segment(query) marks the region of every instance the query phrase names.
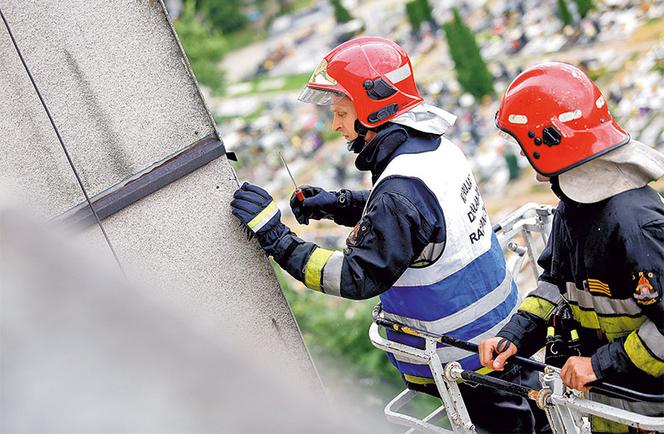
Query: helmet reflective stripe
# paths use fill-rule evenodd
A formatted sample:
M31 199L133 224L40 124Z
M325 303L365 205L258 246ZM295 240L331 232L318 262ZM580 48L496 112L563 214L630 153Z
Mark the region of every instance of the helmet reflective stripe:
M391 82L395 84L411 76L411 70L409 64L405 64L397 69L393 71L386 73L385 75Z
M306 87L324 91L334 91L344 95L352 101L359 122L366 128L377 127L408 111L423 101L415 84L412 68L408 55L398 44L383 38L362 36L339 45L327 54L314 72ZM330 102L322 97L316 101Z
M497 127L513 136L518 141L523 152L536 171L545 176L556 176L625 144L629 141L629 136L615 121L609 111L605 100L597 86L580 70L572 65L556 62L550 62L537 65L527 69L517 76L505 92L495 119Z

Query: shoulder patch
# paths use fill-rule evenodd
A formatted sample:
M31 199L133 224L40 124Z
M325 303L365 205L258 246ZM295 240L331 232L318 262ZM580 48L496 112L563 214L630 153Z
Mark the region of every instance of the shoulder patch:
M638 272L638 274L633 274L632 278L636 283L633 296L638 305L649 305L657 302L660 297L659 291L651 285L651 279L655 277L653 272Z

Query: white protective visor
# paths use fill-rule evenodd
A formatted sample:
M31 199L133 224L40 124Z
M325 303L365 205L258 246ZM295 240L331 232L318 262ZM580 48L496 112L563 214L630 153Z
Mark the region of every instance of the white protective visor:
M314 71L307 85L299 95L298 100L307 103L312 103L318 105L330 105L335 103L345 96L344 94L336 91L318 89L308 86L317 84L327 86L333 86L337 84L337 81L327 73L327 62L324 58Z
M346 96L342 93L330 90L325 90L317 89L306 86L299 95L298 100L302 102L314 104L324 106L334 104Z

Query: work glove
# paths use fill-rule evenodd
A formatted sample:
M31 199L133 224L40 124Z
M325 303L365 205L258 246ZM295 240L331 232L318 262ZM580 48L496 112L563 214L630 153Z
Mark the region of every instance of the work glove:
M240 224L247 229L249 235L255 235L260 244L267 256L273 256L275 248L279 240L290 233L289 228L280 222L281 214L272 197L265 190L258 186L245 182L234 194L234 199L231 203L232 210L232 214L240 220Z
M291 209L297 221L301 224L308 224L310 219L320 220L326 218L332 219L338 205L338 195L334 192L329 192L319 187L305 185L300 188L305 198L302 202L297 198L295 193L291 196L290 201Z

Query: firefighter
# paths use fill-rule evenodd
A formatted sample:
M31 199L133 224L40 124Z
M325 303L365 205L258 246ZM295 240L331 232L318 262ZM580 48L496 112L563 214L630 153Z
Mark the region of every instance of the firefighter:
M480 354L483 365L496 370L503 369L508 358L515 354L529 355L544 345L551 315L563 306L569 309L576 324L581 355L567 358L560 375L567 387L587 392L595 380L605 380L641 391L660 394L664 389L664 305L661 298L664 281L664 200L648 183L664 175L664 156L650 147L631 139L612 117L600 90L583 72L574 66L555 62L534 66L521 73L507 89L496 117L497 127L513 137L537 173L538 180L548 182L560 201L556 211L549 241L538 262L543 269L536 289L527 296L512 319L492 338L480 343ZM593 399L648 415L664 415L662 404L627 402L591 392ZM592 417L593 432L629 432L627 426Z
M387 318L425 330L476 342L494 335L516 311L518 294L515 285L507 271L502 251L493 232L477 185L464 154L443 135L456 119L454 115L424 103L416 87L408 54L394 42L378 37L360 37L341 44L326 55L314 72L299 99L305 102L329 106L334 115L333 128L347 139L349 150L357 154L355 167L372 174L372 190L328 192L316 187L303 187L304 199L291 198L292 211L301 224L313 219L328 218L353 228L343 250L330 250L300 239L280 221L280 213L270 195L260 187L245 183L234 195L233 214L253 231L264 250L284 269L311 289L331 295L358 300L379 296ZM533 432L533 413L524 400L498 391L480 390L461 384L471 418L481 432ZM409 387L434 393L436 389L428 365L410 363L388 354ZM442 346L437 351L443 363L458 359L465 369L482 370L478 355ZM388 332L389 339L417 346L424 345L420 338ZM518 382L518 371L501 374ZM489 415L501 415L499 422Z

